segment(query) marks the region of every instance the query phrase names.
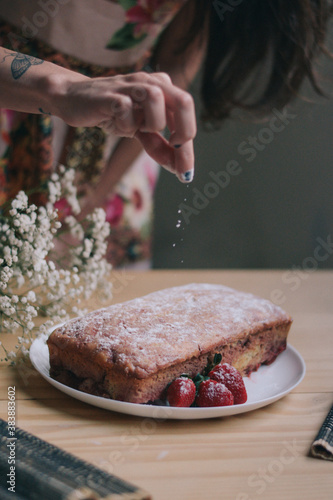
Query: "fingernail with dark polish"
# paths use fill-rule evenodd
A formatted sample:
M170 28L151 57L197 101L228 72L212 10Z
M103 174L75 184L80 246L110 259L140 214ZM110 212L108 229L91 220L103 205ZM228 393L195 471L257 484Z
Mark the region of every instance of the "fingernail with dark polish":
M183 145L179 144L176 144L175 146L174 144L174 148L178 149L179 148Z
M181 174L180 175L183 182L187 182L187 183L192 181L194 176L194 169L193 169Z

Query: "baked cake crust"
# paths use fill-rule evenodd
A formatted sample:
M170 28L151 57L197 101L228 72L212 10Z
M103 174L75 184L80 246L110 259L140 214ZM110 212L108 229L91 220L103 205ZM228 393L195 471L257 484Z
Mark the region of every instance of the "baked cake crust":
M202 370L218 351L222 354L222 361L232 364L243 374L250 373L264 363L269 364L286 346L286 339L292 320L281 308L264 299L220 285L206 284L192 284L158 291L136 299L92 312L83 317L72 320L55 330L48 339L52 377L91 393L125 401L143 403L162 397L166 385L182 373L193 375Z

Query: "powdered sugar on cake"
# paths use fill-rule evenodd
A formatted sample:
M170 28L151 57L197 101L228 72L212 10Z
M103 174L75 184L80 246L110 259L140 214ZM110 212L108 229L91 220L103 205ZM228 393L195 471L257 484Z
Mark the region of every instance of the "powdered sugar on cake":
M193 357L209 352L213 346L242 339L245 333L263 330L274 323L282 323L290 319L282 309L268 301L247 293L239 292L221 285L203 284L191 284L167 289L121 304L116 304L71 321L59 328L56 343L60 349L65 349L71 339L78 344L78 348L83 355L93 356L98 364L99 359L116 365L119 369L139 378L143 378L184 360L184 353Z

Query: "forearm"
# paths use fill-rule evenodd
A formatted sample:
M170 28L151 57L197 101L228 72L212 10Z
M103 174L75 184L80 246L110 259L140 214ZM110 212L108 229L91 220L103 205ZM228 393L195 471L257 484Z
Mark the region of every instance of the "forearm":
M84 76L51 63L6 49L0 47L0 107L28 113L48 113L61 116L61 109L60 105L61 95L66 93L66 84L87 78Z
M150 156L166 168L177 175L182 182L189 182L193 172L194 157L193 150L193 138L196 132L196 120L193 100L190 95L174 85L169 76L164 73L147 74L143 72L109 77L89 78L51 63L5 49L0 48L0 107L28 113L45 113L57 116L72 127L91 127L98 126L119 137L136 137ZM173 131L168 142L160 133L166 126ZM130 148L133 153L139 149L136 145ZM174 146L183 145L181 151Z

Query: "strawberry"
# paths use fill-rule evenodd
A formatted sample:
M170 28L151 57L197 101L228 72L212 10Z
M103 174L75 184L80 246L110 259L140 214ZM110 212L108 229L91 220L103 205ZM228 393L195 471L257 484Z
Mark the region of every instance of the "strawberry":
M234 404L244 404L247 400L247 394L244 382L242 377L238 370L233 367L227 363L217 365L210 371L208 375L211 379L219 382L223 384L230 390L233 395L234 399Z
M201 407L228 406L233 405L234 399L232 394L225 385L215 380L208 379L201 382L196 400L196 404Z
M194 402L196 393L196 387L194 383L190 378L184 377L177 377L169 386L167 392L167 399L170 405L176 407L189 407Z

